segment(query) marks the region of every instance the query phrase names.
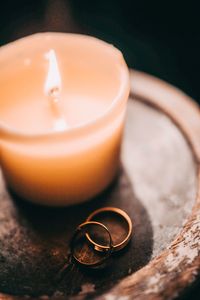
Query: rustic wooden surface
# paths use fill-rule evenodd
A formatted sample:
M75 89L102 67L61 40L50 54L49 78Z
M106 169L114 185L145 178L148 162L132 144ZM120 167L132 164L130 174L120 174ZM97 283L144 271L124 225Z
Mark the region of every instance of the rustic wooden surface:
M199 230L200 206L199 191L200 177L199 173L200 153L200 115L199 108L192 103L188 97L174 88L156 79L135 71L131 76L132 88L132 94L129 104L126 130L122 155L122 167L118 178L107 191L89 203L75 207L58 209L38 207L24 202L7 191L2 176L0 182L0 299L84 299L89 297L103 299L137 299L173 299L195 280L199 273L200 261L198 254L199 248ZM85 219L88 214L96 208L109 205L116 206L125 210L133 220L134 228L134 234L130 244L125 251L114 256L112 262L105 270L89 271L80 268L75 265L70 266L59 281L55 277L66 262L69 254L68 244L73 231L77 225ZM110 226L114 228L115 224L111 222Z

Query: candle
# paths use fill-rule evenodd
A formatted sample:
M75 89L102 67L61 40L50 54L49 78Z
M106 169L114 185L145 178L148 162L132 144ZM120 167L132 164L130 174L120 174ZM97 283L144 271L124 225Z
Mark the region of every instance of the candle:
M129 74L121 52L111 45L92 37L74 34L54 33L43 33L29 36L0 48L0 83L1 87L0 94L0 163L7 185L17 194L30 201L46 205L66 205L79 203L90 199L99 193L109 185L116 175L119 165L120 147L122 137L126 104L129 92Z

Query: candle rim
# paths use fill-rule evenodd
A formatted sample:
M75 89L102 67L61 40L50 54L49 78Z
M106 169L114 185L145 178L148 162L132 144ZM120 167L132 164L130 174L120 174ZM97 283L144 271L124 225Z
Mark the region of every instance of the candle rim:
M109 46L112 51L116 51L119 61L120 69L119 73L121 78L120 83L120 87L117 94L113 99L111 104L103 113L92 120L72 127L68 129L58 132L51 131L47 132L35 133L27 133L16 129L5 124L5 122L0 122L0 138L5 139L14 138L18 140L43 139L48 138L46 139L69 135L69 136L82 133L85 131L89 134L88 131L91 132L109 118L111 114L115 115L120 108L127 99L130 91L130 84L129 71L122 54L115 46L93 36L74 33L52 32L41 32L26 36L15 41L9 43L0 47L0 51L7 51L11 47L13 43L19 43L26 40L31 37L40 38L45 36L47 40L53 36L69 36L84 39L89 39L106 46L109 50Z

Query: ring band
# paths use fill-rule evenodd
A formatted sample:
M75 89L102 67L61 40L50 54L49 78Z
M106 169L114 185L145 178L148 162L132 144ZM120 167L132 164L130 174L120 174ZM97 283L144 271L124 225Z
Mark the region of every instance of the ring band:
M99 222L95 221L86 221L78 226L71 240L70 246L71 250L72 257L76 260L75 261L82 265L86 267L96 267L103 264L111 254L113 249L113 244L111 235L107 227L103 224ZM104 230L108 235L109 239L108 244L109 245L104 247L106 247L105 256L102 258L94 262L90 263L81 261L77 256L75 253L76 244L75 241L78 235L81 231L86 231L85 235L87 236L88 235L87 231L87 227L91 226L94 225L95 225L100 227L104 229ZM95 243L93 242L94 249L97 250L95 246Z
M116 252L124 248L128 243L131 238L133 228L131 219L130 218L127 213L120 209L115 207L105 207L96 210L92 213L89 216L86 221L88 222L93 221L95 221L95 218L101 214L106 213L113 213L118 215L123 218L126 222L127 226L127 234L125 238L119 243L115 244L113 244L113 252ZM106 251L110 248L107 246L105 246L97 243L92 239L88 233L86 233L86 236L88 240L92 243L97 251Z

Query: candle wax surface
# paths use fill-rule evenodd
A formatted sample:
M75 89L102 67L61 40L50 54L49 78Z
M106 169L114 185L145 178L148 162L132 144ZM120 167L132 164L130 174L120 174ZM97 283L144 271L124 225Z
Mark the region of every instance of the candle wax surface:
M46 133L54 130L53 127L55 116L52 110L50 100L44 91L44 86L47 75L49 63L45 57L51 46L42 48L42 53L28 51L16 57L14 61L7 62L5 69L3 64L0 76L0 84L1 88L0 95L0 120L12 129L13 128L19 132L35 134L42 133ZM64 56L60 48L55 48L55 52L57 59L61 80L61 88L58 106L61 114L66 123L68 128L79 126L92 121L104 114L110 107L118 91L120 79L114 69L109 68L108 62L103 58L96 61L85 52L81 53L81 50L72 54L71 49L65 50Z

